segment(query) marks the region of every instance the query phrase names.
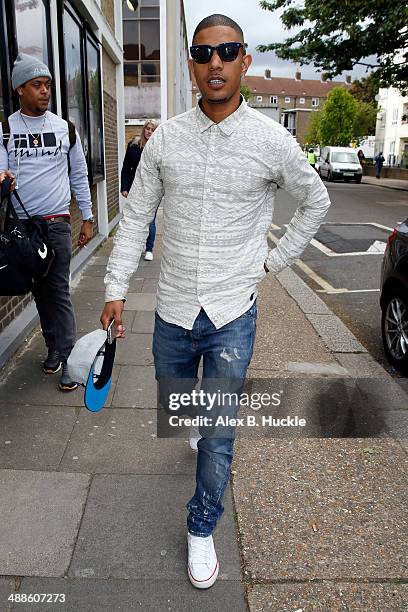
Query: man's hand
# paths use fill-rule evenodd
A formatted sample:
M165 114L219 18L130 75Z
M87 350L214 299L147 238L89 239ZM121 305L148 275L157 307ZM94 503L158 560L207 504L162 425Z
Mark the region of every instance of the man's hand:
M128 191L122 191L121 193L123 197L127 198L128 196Z
M106 303L100 319L104 330L108 328L109 323L114 319L117 330L117 338L125 338L125 329L122 323L122 313L124 308L124 304L122 300L117 300Z
M16 183L15 176L8 170L6 171L4 171L0 172L0 186L4 180L4 179L9 178L11 181L11 190L13 191L16 187Z
M93 235L93 224L89 221L83 221L81 228L79 237L78 242L78 246L81 248L85 246L91 239Z

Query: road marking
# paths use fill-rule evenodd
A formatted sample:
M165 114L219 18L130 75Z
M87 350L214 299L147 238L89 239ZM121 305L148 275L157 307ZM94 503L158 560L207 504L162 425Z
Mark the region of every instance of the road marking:
M343 292L341 293L363 293L376 292L380 292L380 289L359 289L351 290L345 289L341 291ZM315 291L318 293L332 294L336 294L340 292L338 290L330 291L328 291L323 289L319 289Z
M322 290L328 293L346 293L348 290L344 288L337 289L331 285L326 280L321 277L302 261L300 259L296 259L293 263L297 266L310 278L317 284L322 288ZM276 244L278 244L279 240L270 230L267 236Z

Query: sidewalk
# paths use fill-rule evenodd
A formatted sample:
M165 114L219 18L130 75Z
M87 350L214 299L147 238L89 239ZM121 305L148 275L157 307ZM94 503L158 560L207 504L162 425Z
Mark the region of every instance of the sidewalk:
M391 189L406 191L408 191L408 181L400 179L392 179L382 178L378 179L374 177L364 175L362 179L362 183L368 184Z
M102 412L94 415L84 410L81 390L65 395L56 391L57 377L42 376L40 366L44 351L40 334L34 335L14 361L8 365L0 387L0 576L0 610L146 611L211 612L269 611L354 610L405 610L408 601L406 544L407 520L408 461L404 444L383 433L376 439L304 439L238 438L230 488L226 496L226 509L214 536L220 563L220 577L212 589L201 592L191 586L186 575L185 504L194 491L195 455L184 440L158 440L155 436L155 387L151 342L160 251L159 238L153 263L142 262L131 284L125 311L127 338L118 349L113 387ZM250 382L280 378L296 381L306 376L320 379L362 376L369 386L380 377L383 394L377 400L386 402L398 435L408 430L406 396L378 364L372 361L352 335L290 269L275 279L268 276L260 287L257 343L249 374ZM84 270L73 294L80 336L97 327L103 299L103 277L110 246L108 242ZM7 602L10 593L65 593L66 602L47 606Z

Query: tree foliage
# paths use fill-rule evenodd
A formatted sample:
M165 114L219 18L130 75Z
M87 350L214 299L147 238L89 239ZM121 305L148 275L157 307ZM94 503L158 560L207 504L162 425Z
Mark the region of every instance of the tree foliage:
M354 140L358 141L362 138L369 135L374 135L375 133L377 114L377 107L376 103L366 102L361 102L357 101L357 111L354 120L354 125L353 129L354 135Z
M240 87L240 91L246 101L247 101L252 97L253 93L251 89L245 84L241 83Z
M323 147L328 145L335 146L349 146L352 141L359 141L365 136L374 134L377 111L376 106L371 103L357 101L344 87L336 87L330 91L326 102L321 111L312 113L308 131L304 140L309 144L314 145L319 144Z
M260 0L261 7L269 11L283 10L281 20L287 30L295 28L296 32L281 43L274 43L257 46L257 50L262 52L274 50L279 58L302 64L314 63L316 67L332 78L343 72L352 70L355 65L360 64L376 70L381 86L394 86L404 91L407 86L408 76L408 4L406 0L370 0L366 2L359 0L305 0L301 3L297 0ZM376 59L372 62L365 59L372 56Z
M369 76L356 80L354 80L349 90L352 95L358 100L362 102L377 104L375 98L378 93L380 84L379 83L378 73L373 71Z

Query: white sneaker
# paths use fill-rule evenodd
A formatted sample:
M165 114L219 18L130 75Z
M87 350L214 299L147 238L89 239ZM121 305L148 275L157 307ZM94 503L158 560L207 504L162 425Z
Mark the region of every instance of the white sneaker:
M153 253L149 251L146 251L144 258L145 261L152 261L153 259Z
M212 536L204 537L198 537L188 533L188 576L193 586L200 589L210 588L216 580L218 575L219 567Z
M200 433L198 428L196 427L191 426L190 431L189 441L190 447L193 451L198 452L198 448L197 444L201 437Z

